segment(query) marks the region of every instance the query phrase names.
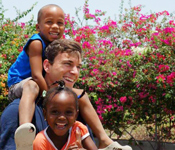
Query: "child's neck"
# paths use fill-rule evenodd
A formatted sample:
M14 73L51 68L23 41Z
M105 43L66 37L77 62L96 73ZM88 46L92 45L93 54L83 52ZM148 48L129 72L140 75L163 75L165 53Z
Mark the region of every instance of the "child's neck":
M61 136L58 136L54 133L53 132L50 127L48 127L47 132L47 133L49 137L52 141L57 149L59 150L63 149L62 148L66 143L68 139L69 134L69 130L65 135Z

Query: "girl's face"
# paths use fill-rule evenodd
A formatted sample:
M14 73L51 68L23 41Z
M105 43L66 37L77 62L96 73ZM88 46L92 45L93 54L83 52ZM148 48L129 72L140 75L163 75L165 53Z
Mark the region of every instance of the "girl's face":
M60 136L66 136L68 133L69 128L73 125L77 117L78 112L76 109L76 105L74 96L65 92L61 92L61 93L56 94L48 104L47 103L46 110L44 108L44 114L47 121L49 125L51 130L49 130L47 131L51 133L47 135Z

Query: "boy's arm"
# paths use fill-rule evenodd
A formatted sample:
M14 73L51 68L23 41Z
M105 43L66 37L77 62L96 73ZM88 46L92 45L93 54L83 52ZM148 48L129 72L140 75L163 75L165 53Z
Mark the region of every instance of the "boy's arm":
M45 80L42 73L43 69L42 58L42 45L41 41L37 40L35 40L30 43L28 48L27 51L29 58L31 69L32 77L34 81L38 84L40 90L40 94L41 94L43 90L47 90L48 88Z

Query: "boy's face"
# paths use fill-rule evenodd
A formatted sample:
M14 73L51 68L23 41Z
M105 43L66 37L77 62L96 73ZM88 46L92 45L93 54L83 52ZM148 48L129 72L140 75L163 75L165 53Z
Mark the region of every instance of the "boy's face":
M74 88L73 87L75 83L78 79L79 77L80 71L82 64L81 64L82 62L81 57L79 52L74 52L70 53L65 52L61 53L60 53L55 57L54 62L53 64L50 64L47 59L44 62L44 68L46 72L45 78L48 85L50 85L56 81L61 80L63 80L64 81L66 86L70 88Z
M49 103L47 104L46 109L45 111L44 109L44 114L47 121L50 127L51 128L47 131L49 132L48 134L50 135L63 136L65 135L66 137L69 129L74 123L77 117L78 112L76 109L76 105L74 96L65 92L61 92L61 93L55 95Z
M40 31L40 35L44 41L46 45L50 43L56 39L60 39L63 36L65 27L65 18L63 10L60 8L55 6L51 6L49 7L43 8L43 9L40 16L38 24L36 24L36 28L39 33Z

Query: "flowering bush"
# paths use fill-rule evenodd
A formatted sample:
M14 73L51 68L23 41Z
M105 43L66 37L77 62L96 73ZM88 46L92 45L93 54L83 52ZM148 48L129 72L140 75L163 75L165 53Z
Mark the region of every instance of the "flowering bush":
M145 15L141 14L141 10L142 6L136 6L126 10L119 20L115 21L108 18L101 22L101 16L105 16L105 12L96 9L95 14L91 14L88 7L88 1L86 0L83 10L85 23L80 19L77 12L77 20L81 20L79 23L68 15L66 15L66 21L65 38L72 38L81 43L84 53L83 67L81 73L81 77L75 86L82 88L85 88L88 93L93 104L105 128L113 130L120 136L125 129L132 124L138 124L143 123L150 124L155 123L165 135L162 136L175 138L172 134L172 129L175 124L174 114L175 110L174 102L175 82L175 44L175 24L173 20L173 16L166 11ZM1 53L0 60L0 71L3 75L0 76L0 101L3 107L7 104L7 88L6 83L7 75L7 71L11 64L16 58L27 39L29 37L35 32L34 26L28 26L29 24L33 25L33 21L26 23L24 27L22 24L11 22L9 19L2 23L0 34L5 34L4 39L0 39L0 49ZM167 126L162 128L160 124L167 124ZM89 19L92 24L89 25Z
M35 32L35 25L33 19L32 19L25 23L21 23L15 22L19 19L26 15L33 9L36 4L33 5L30 9L25 12L24 12L17 17L13 20L7 19L5 19L3 14L5 11L1 2L0 0L0 29L1 27L0 34L0 112L4 109L9 102L7 99L8 92L7 81L7 76L8 70L9 68L16 59L18 55L22 50L22 49L28 38L29 37Z
M116 21L109 19L105 20L105 22L101 22L99 17L105 14L103 11L98 14L90 14L88 7L87 0L84 7L84 17L86 20L90 19L94 19L95 25L91 26L87 25L80 27L75 23L68 20L71 25L67 34L82 44L84 52L84 64L78 86L86 89L86 90L90 95L92 101L102 122L106 128L113 130L120 136L124 130L126 132L126 128L132 124L144 123L149 124L155 123L160 129L164 133L161 138L175 138L172 129L174 126L174 115L175 107L173 102L175 98L174 94L175 90L175 52L174 48L175 36L174 32L175 26L172 14L171 15L166 11L145 15L140 13L142 6L135 6L128 10L126 9L124 15L120 16L120 20ZM161 124L168 124L168 127L162 127ZM155 129L149 127L150 131Z

